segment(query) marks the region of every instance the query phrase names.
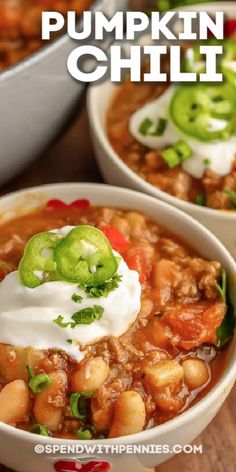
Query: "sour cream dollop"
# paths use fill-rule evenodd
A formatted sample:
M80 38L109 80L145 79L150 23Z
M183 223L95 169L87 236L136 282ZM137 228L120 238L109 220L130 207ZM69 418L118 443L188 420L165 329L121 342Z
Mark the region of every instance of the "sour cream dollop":
M107 297L91 298L76 284L63 281L47 282L33 289L23 286L20 281L18 272L14 272L6 276L0 286L0 324L1 328L0 335L0 342L21 347L32 346L37 349L48 349L52 348L64 351L80 362L84 355L80 348L98 341L107 336L120 336L127 331L136 318L140 310L141 302L141 287L138 272L130 270L120 254L114 251L115 255L120 257L120 261L117 274L122 276L118 288L110 292ZM97 304L104 309L103 316L89 325L79 325L74 328L68 327L63 328L54 322L60 314L63 318L63 322L71 322L71 316L76 312L88 307L92 307ZM65 227L53 231L63 236L67 234L73 227ZM81 303L76 303L71 299L74 292L83 298Z
M142 107L131 116L129 124L129 128L132 135L141 143L151 149L161 149L170 145L176 144L178 141L183 140L188 143L193 153L192 157L185 161L182 166L187 173L196 178L202 178L207 167L221 176L226 175L231 172L236 153L236 137L232 137L225 141L220 141L211 143L207 143L192 139L177 128L170 117L169 110L171 100L177 88L175 85L172 85L158 98ZM147 118L151 119L155 125L161 117L167 119L167 124L164 133L160 136L155 136L143 135L140 131L140 124ZM226 125L225 120L212 119L209 125L212 131L217 131L223 129ZM181 115L181 110L178 111Z

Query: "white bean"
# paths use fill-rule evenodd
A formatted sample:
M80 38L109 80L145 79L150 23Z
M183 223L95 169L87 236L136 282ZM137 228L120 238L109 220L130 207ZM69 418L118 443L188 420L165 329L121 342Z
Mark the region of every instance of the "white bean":
M110 439L111 438L128 435L140 432L143 430L145 423L146 416L145 411L145 406L141 396L137 392L133 391L127 391L120 394L114 406L114 411L113 418L109 435Z
M160 388L165 386L171 383L177 383L181 381L183 377L184 373L183 367L175 360L163 360L152 366L145 369L145 384L152 389Z
M199 388L205 384L206 384L209 379L209 372L207 364L203 361L199 359L186 359L188 360L184 360L182 364L184 372L184 379L186 383L190 389L195 389Z
M65 405L67 385L67 376L65 372L59 370L49 374L52 381L51 385L44 391L42 393L36 394L34 406L34 414L37 422L45 425L52 431L57 431L59 425L62 419L63 409Z
M72 377L71 382L72 390L75 392L93 391L100 387L105 381L109 375L110 370L108 365L104 361L101 357L95 357L97 358L92 358L83 363L76 373Z
M0 393L0 421L5 423L15 425L18 421L22 421L27 414L29 409L29 392L28 388L26 384L23 380L16 380L11 382L4 386Z

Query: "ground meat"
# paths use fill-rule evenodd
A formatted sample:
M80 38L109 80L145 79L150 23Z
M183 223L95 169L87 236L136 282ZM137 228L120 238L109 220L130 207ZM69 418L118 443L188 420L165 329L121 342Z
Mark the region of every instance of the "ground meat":
M198 287L203 293L206 299L210 300L214 300L218 297L218 292L216 288L216 284L220 276L221 272L221 266L219 262L215 261L206 261L202 259L198 258L194 258L189 261L189 265L193 270L198 280ZM199 278L200 275L200 280Z
M174 196L183 200L189 200L189 193L191 188L192 180L191 176L182 171L181 168L177 169L165 171L159 174L155 173L149 173L147 178L150 183L157 186L162 190Z
M118 338L110 337L108 342L109 344L110 349L113 354L114 358L115 361L121 363L121 364L125 363L128 359L128 354L127 352L122 345Z
M203 185L205 189L206 193L210 193L216 191L220 189L222 184L222 177L210 169L207 169L202 180Z
M156 291L156 295L159 302L163 307L168 302L175 299L187 301L202 299L204 297L207 299L215 300L218 295L216 287L216 284L220 276L220 263L213 261L206 261L200 258L194 258L186 257L178 262L179 263L166 259L162 259L156 263L153 274Z
M145 154L145 162L147 163L148 167L154 170L162 170L166 168L166 166L160 153L160 151L150 151Z
M189 252L187 248L182 245L179 244L171 239L162 237L159 241L158 244L158 249L160 249L162 255L167 258L169 259L176 260L181 259L186 256Z
M215 191L207 196L207 206L214 209L229 210L231 209L232 205L231 199L229 195L228 196L225 192L219 191Z
M223 182L223 188L228 189L234 191L236 191L236 172L233 173L228 175L224 177Z

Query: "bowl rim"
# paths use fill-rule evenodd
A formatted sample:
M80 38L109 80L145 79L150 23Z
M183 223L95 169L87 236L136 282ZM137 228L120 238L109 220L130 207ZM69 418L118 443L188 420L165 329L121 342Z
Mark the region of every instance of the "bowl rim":
M18 62L8 67L0 72L0 83L6 79L6 80L18 74L25 70L32 65L37 64L45 58L49 56L62 47L68 42L72 41L72 40L65 31L59 38L58 38L51 42L51 41L44 40L43 45L39 49L28 55L24 58ZM88 11L96 11L106 0L95 0ZM79 27L82 23L83 19L84 18L80 17L77 23Z
M188 202L167 193L151 184L141 177L126 164L124 162L112 146L109 140L106 130L106 120L105 124L99 115L99 107L96 106L96 103L103 104L103 109L107 112L115 92L122 84L116 84L112 83L108 80L105 80L100 83L90 85L88 90L87 99L87 108L91 127L106 153L111 160L133 183L139 187L138 191L142 191L148 194L165 201L170 204L176 206L184 211L215 218L219 218L226 221L235 220L236 218L236 211L212 209L208 207L200 206L192 202ZM177 11L184 10L193 10L200 11L208 6L211 11L220 11L221 8L232 10L235 18L236 16L236 12L234 13L234 5L232 1L223 2L219 2L207 2L176 9ZM111 90L105 94L104 91L110 84ZM99 99L102 94L103 99L99 100ZM106 99L104 100L104 95L106 95Z
M117 193L120 198L122 208L122 200L126 199L130 196L140 201L141 206L143 200L150 204L163 209L171 215L174 215L181 220L189 224L193 227L195 226L202 235L211 240L216 250L224 256L236 274L236 262L222 243L203 225L196 220L191 216L161 200L157 199L153 196L145 195L140 192L125 188L113 186L105 184L74 182L76 183L63 183L42 185L20 190L4 195L0 197L0 204L5 201L7 204L19 196L24 196L35 194L40 202L40 193L48 192L58 191L60 196L60 190L71 192L78 189L79 193L84 192L89 194L89 191L103 192L105 198L113 193ZM126 436L110 439L83 441L80 443L93 445L100 444L132 444L151 440L185 425L196 418L200 414L208 409L226 392L231 388L236 378L236 345L231 359L224 370L223 374L210 392L191 407L173 419L163 424L142 432ZM14 436L17 439L21 439L31 443L75 444L75 440L70 439L52 438L53 437L35 435L26 431L20 430L0 422L0 430L10 436ZM158 222L158 216L156 221ZM77 440L77 443L81 441Z

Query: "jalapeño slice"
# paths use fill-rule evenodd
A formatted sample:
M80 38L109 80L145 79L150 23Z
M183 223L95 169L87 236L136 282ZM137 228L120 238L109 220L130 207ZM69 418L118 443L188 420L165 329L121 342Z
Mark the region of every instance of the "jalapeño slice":
M19 267L19 274L22 284L30 288L34 288L44 283L56 270L56 264L53 258L53 251L59 240L56 234L48 232L43 232L36 235L31 238L28 242L25 249L23 257L20 262Z
M113 277L117 270L118 266L117 260L112 251L111 245L108 240L102 232L96 228L86 225L82 225L72 230L66 237L61 240L55 249L54 256L58 272L65 280L72 282L77 282L86 286L99 286Z
M178 88L170 104L170 114L175 125L183 132L195 139L205 142L221 140L227 140L235 131L235 124L236 96L234 87L229 83L224 83L215 85L201 84L191 85Z

